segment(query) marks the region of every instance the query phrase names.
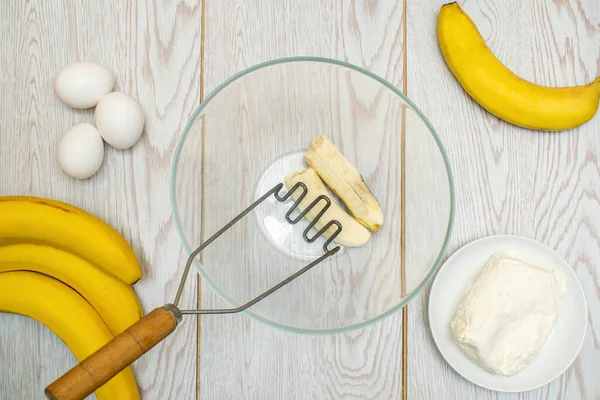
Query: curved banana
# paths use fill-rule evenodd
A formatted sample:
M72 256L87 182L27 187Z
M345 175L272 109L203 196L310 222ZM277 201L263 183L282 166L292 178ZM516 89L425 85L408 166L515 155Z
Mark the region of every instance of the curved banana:
M438 20L438 39L444 59L450 69L467 93L489 112L508 122L525 128L545 130L563 130L576 127L589 121L596 113L599 105L600 91L600 77L590 84L582 86L554 88L537 85L520 78L503 65L490 50L472 20L466 15L458 4L454 2L441 7Z
M53 331L67 346L80 362L114 338L107 326L89 303L74 290L66 285L54 279L38 273L21 271L0 273L0 311L23 315L35 319ZM139 399L139 392L131 368L128 367L94 392L99 400L128 400Z
M133 284L141 278L142 272L136 256L128 242L113 228L98 218L82 210L67 204L52 200L34 197L0 197L0 242L34 242L48 244L62 249L77 255L91 263L97 265L110 274L128 284Z
M364 245L369 239L371 235L370 231L358 222L343 209L339 206L335 200L330 194L316 172L313 168L309 168L301 172L297 172L285 177L284 182L289 191L296 183L301 182L305 184L307 188L307 194L302 200L299 205L300 210L305 210L319 195L325 195L329 197L331 201L331 206L315 224L316 230L321 230L330 220L336 220L341 223L342 229L338 236L333 240L338 244L349 247L358 247ZM304 216L310 222L317 216L322 209L324 203L319 203ZM336 228L331 226L323 235L328 238L335 232ZM291 195L296 202L301 192L297 190Z
M136 322L143 316L143 312L136 296L132 288L123 282L107 274L81 258L59 249L48 246L35 244L13 244L15 245L0 246L0 272L19 271L25 270L39 272L57 279L70 286L82 295L95 309L115 336L121 333Z

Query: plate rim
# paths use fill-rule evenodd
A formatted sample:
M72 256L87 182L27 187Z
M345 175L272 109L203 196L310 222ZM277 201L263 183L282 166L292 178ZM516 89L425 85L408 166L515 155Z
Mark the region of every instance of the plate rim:
M432 338L435 344L437 350L444 360L452 369L456 373L464 379L475 385L491 391L502 393L521 393L537 389L545 386L557 379L567 371L572 365L579 355L586 337L589 323L587 315L588 311L587 300L580 282L571 265L559 254L554 250L545 244L532 238L520 235L508 234L493 234L475 239L465 244L452 253L448 258L441 266L432 282L431 288L427 298L427 319ZM567 365L551 378L540 385L531 386L521 389L503 389L492 387L483 383L475 381L458 371L453 363L442 350L439 344L431 322L431 297L437 283L439 274L448 263L462 252L467 251L469 247L477 243L488 240L501 239L509 239L515 239L541 246L547 251L552 253L568 266L569 274L573 277L582 298L586 317L586 322L576 351ZM472 363L477 366L475 362Z

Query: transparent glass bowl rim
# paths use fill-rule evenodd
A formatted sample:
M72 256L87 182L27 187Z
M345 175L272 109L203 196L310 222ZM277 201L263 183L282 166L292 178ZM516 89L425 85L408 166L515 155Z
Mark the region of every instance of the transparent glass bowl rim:
M446 151L435 129L426 117L414 103L396 87L381 77L361 67L346 62L328 58L308 56L299 56L275 59L254 65L230 77L213 90L201 103L193 113L180 136L175 152L171 169L170 198L176 229L186 252L186 256L190 255L193 249L188 242L182 226L177 205L176 193L178 164L186 138L191 128L207 105L225 88L239 79L257 70L280 64L295 62L315 62L335 65L347 68L363 74L373 79L389 89L397 95L415 111L428 128L437 144L445 164L449 184L450 198L450 215L443 244L434 263L426 276L408 296L392 308L373 318L354 324L342 327L329 329L312 329L293 327L278 323L252 313L252 308L242 312L244 314L267 325L289 332L316 335L336 334L360 329L378 322L395 313L410 302L430 281L439 268L452 233L455 215L455 204L454 181L452 171ZM203 281L226 302L234 307L239 305L217 287L206 273L196 258L194 264Z

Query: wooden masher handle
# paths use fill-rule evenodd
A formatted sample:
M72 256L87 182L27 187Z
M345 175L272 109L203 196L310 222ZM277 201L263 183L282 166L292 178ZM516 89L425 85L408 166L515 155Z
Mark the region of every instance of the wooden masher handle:
M53 400L80 400L89 395L144 354L174 331L181 318L181 313L175 306L168 304L152 311L122 333L85 359L47 387L45 391L47 398Z

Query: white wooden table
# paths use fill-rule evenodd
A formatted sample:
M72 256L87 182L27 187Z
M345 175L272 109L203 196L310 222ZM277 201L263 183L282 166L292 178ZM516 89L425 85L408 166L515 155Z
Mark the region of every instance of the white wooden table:
M456 224L448 254L472 240L489 234L508 233L532 237L552 247L572 265L585 290L589 309L589 328L580 356L563 376L539 390L508 396L478 388L456 374L443 360L431 340L426 315L428 287L407 307L404 322L402 312L363 330L332 336L301 336L278 331L242 316L217 316L183 324L172 337L133 365L143 399L403 399L600 399L600 114L582 128L560 133L541 133L519 129L494 118L466 96L445 65L436 41L436 18L443 0L374 1L316 0L245 1L195 0L27 1L5 0L0 3L1 72L0 135L0 195L26 194L56 198L86 209L112 224L132 243L144 267L144 279L134 287L147 311L172 299L185 257L174 227L169 204L169 168L180 131L203 97L232 74L262 61L285 56L311 55L342 59L366 68L404 89L434 124L446 147L455 173L457 200ZM518 75L541 84L561 86L588 83L600 74L600 2L596 0L466 0L461 2L499 58ZM53 76L64 64L83 59L98 61L116 73L118 88L140 99L148 119L143 140L130 151L108 150L102 171L83 183L69 179L57 167L53 154L61 133L77 122L92 121L91 111L72 112L53 95ZM43 387L76 363L66 346L46 328L24 317L2 314L0 318L0 399L43 399ZM191 278L183 303L208 307L220 304L215 294Z

